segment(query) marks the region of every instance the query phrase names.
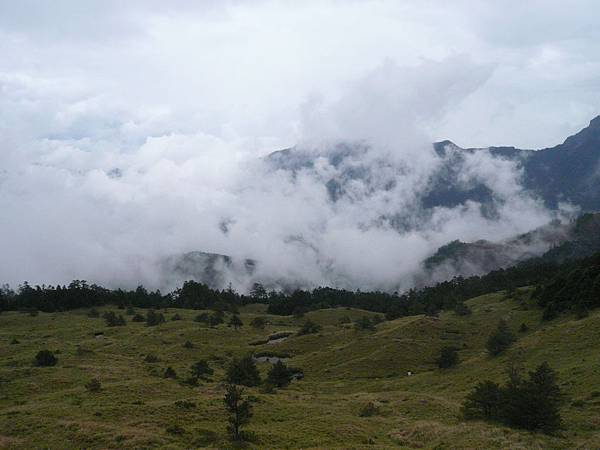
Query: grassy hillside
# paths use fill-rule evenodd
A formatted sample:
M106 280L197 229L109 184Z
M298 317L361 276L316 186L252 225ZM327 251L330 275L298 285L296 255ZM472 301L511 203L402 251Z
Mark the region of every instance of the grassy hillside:
M0 448L127 448L154 447L169 448L194 447L227 448L222 380L227 363L233 356L262 351L291 354L290 365L304 369L305 378L271 395L249 387L246 392L255 397L254 416L248 429L254 435L250 448L533 448L600 447L600 426L600 310L580 320L570 317L540 323L541 311L528 301L528 291L520 290L517 299L506 299L504 293L490 294L466 302L474 313L463 318L448 312L436 318L421 316L406 317L379 324L375 331L355 331L351 325L339 325L339 319L347 315L351 320L374 313L341 308L310 312L303 318L266 315L262 305L250 305L240 312L245 325L238 332L223 325L213 329L192 321L198 311L170 309L166 314L167 323L154 327L129 321L125 327L107 328L102 319L86 317L87 310L35 315L11 312L0 314ZM477 381L488 378L500 381L508 358L520 358L528 370L545 360L558 371L560 384L566 395L563 411L566 429L556 436L536 434L478 422L464 422L460 417L460 402ZM484 342L500 318L506 319L519 338L509 352L494 359L486 355ZM214 379L195 388L161 376L163 370L171 365L181 380L189 374L189 365L205 357L215 370ZM308 317L324 327L318 335L294 336L275 344L249 345L278 331L296 331ZM461 363L453 369L438 370L434 361L441 347L452 344L460 348ZM33 367L31 362L38 350L46 348L58 352L59 363L54 367ZM359 410L370 401L379 406L379 413L371 417L359 417ZM263 331L250 328L249 321L256 316L264 316L271 322ZM102 382L102 391L93 394L83 387L93 377ZM159 363L143 362L147 353L158 355ZM195 403L195 407L186 408L176 402L183 400ZM522 322L530 327L524 334L517 331ZM186 339L194 343L194 348L183 348ZM169 321L176 312L183 318L179 321ZM261 363L261 370L264 376L270 364ZM93 335L101 330L106 334L100 339Z

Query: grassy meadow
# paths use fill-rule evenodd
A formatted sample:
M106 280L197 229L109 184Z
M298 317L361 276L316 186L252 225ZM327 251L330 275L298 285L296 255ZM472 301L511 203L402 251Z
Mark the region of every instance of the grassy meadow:
M254 399L254 416L247 428L251 438L247 448L339 448L350 449L433 448L439 449L478 448L544 449L553 448L600 448L600 310L578 320L569 316L541 323L541 312L528 299L528 290L521 290L516 300L500 292L466 301L473 313L466 317L448 311L437 317L415 316L380 323L374 331L356 331L351 324L339 324L345 315L352 320L375 313L343 308L313 311L300 318L267 315L265 305L249 305L240 310L244 326L237 331L224 325L211 328L193 320L199 311L175 309L162 310L167 322L153 327L127 319L127 326L107 327L103 319L87 317L88 309L36 315L8 311L0 315L0 448L30 449L37 448L232 448L226 433L226 415L223 404L225 367L233 357L264 351L291 356L287 364L304 369L305 378L270 394L259 388L245 388L245 393ZM563 409L564 429L553 437L480 422L465 422L459 413L462 400L477 382L487 378L502 382L508 359L521 361L527 370L546 360L557 372L565 397ZM493 359L485 352L485 342L500 318L506 319L519 340L504 354ZM275 344L250 345L277 332L298 330L307 318L323 326L319 334L292 336ZM206 358L215 372L211 380L194 387L183 383L192 363ZM450 344L459 348L460 365L440 371L434 362L441 348ZM54 350L59 362L55 367L36 367L31 363L38 350ZM375 415L361 418L360 409L371 401L379 408ZM263 330L251 328L250 321L260 315L270 323ZM99 392L89 392L84 385L96 377L103 387ZM176 371L178 379L163 378L163 371L169 365ZM144 362L146 354L157 355L159 362ZM263 377L271 364L259 363ZM105 306L100 312L111 310L122 314L126 311ZM530 330L518 331L523 322ZM182 320L170 320L177 312ZM182 346L190 340L192 348Z

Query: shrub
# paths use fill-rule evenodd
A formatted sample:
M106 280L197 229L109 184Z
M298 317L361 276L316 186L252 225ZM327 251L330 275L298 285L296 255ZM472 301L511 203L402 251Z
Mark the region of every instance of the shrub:
M100 313L98 312L96 308L92 308L88 311L87 316L90 318L96 318L100 317Z
M99 380L95 378L94 378L89 381L89 382L85 384L85 388L90 392L94 392L92 393L99 392L101 389L101 384Z
M372 402L368 402L359 409L358 415L361 417L371 417L379 414L380 412L379 407L375 404Z
M188 339L183 345L184 348L190 349L194 347L194 346Z
M243 323L239 316L240 315L235 314L231 316L231 317L228 324L229 327L233 327L236 330L243 326Z
M250 323L250 324L253 328L260 329L264 329L266 325L266 321L264 318L260 317L255 317Z
M122 326L126 325L126 322L122 315L117 315L114 311L104 312L103 317L107 326L112 327L118 326Z
M175 314L171 317L172 322L173 321L178 321L182 320L181 316L177 313Z
M138 314L136 314L131 318L132 322L145 322L146 319L142 315Z
M525 333L525 332L529 331L529 327L524 323L522 323L519 328L519 330L521 333Z
M29 316L34 317L38 316L39 313L37 309L33 309L33 308L28 311Z
M451 346L447 346L442 348L440 352L440 356L435 360L439 368L447 368L452 367L458 364L459 360L458 352L456 347Z
M191 376L197 379L201 379L205 380L214 373L213 369L209 366L207 360L200 360L192 365L190 369L191 373Z
M208 313L204 312L199 314L194 318L194 321L208 324L210 321L210 317Z
M236 384L248 386L256 386L260 384L260 375L252 356L247 356L241 359L234 358L227 369L226 378L230 384Z
M165 321L164 315L152 309L150 309L147 314L146 319L146 325L149 326L155 326L164 323Z
M321 326L318 324L314 322L309 319L303 325L298 332L297 335L302 336L300 335L315 334L321 331Z
M224 313L221 311L215 311L214 313L210 315L208 323L210 327L214 327L219 325L220 324L224 323Z
M147 354L144 359L144 362L149 363L156 363L160 361L158 357L154 354Z
M34 365L41 367L48 367L57 365L58 360L54 354L54 353L48 350L40 350L36 355L34 361Z
M126 310L126 313L124 314L131 316L135 315L135 309L130 305L129 305Z
M10 345L16 345L20 343L16 338L14 338L10 341Z
M165 369L164 373L164 377L167 378L175 379L177 376L175 370L170 366L169 366Z
M500 320L497 327L496 331L489 337L486 343L486 347L489 353L493 356L495 356L501 353L509 347L515 341L515 337L510 330L507 324L504 320Z

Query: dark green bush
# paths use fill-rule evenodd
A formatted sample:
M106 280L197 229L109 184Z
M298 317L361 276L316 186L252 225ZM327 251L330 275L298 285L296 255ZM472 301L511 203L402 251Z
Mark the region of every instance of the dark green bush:
M229 383L248 386L255 386L259 385L261 381L259 372L253 359L252 356L247 356L240 359L234 358L227 369L226 379Z
M48 367L57 365L58 360L54 354L54 353L48 350L40 350L36 355L34 359L34 365L41 367Z

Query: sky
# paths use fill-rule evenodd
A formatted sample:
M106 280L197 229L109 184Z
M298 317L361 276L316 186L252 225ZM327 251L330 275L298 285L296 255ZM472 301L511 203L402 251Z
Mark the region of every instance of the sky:
M509 192L508 185L519 185L519 170L489 158L473 161L470 169L496 176L499 189L515 200L496 224L466 211L441 211L444 227L430 223L403 235L384 227L365 227L364 217L405 207L435 164L427 144L447 138L464 147L511 145L523 148L541 148L556 145L600 114L600 8L595 1L526 1L244 1L0 1L0 279L14 285L25 280L53 283L80 277L117 286L162 285L159 263L165 256L198 249L264 260L264 270L283 278L301 278L315 284L391 287L417 270L417 261L451 238L505 237L545 223L552 215L520 192ZM296 145L323 150L342 140L366 140L374 148L364 165L390 163L390 177L402 180L396 193L403 202L395 203L358 190L353 201L332 206L324 195L322 181L336 169L324 164L297 178L266 171L259 159L273 151ZM292 243L299 236L322 251L316 256ZM231 233L221 233L219 223L232 222Z

